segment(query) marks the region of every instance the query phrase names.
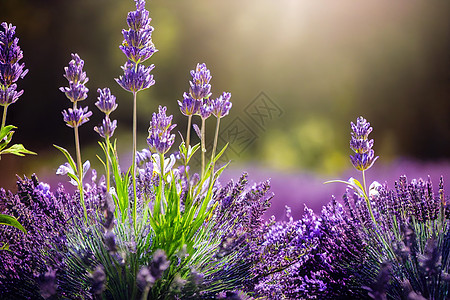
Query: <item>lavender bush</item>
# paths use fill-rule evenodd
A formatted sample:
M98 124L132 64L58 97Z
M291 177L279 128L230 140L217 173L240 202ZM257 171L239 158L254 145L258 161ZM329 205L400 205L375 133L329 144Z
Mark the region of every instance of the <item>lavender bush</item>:
M227 148L217 149L221 118L228 115L232 106L230 93L225 92L212 99L211 72L203 62L192 70L188 90L178 102L181 113L188 118L187 134L177 144L172 117L165 106L160 106L150 119L146 149L137 152L137 93L155 84L151 70L155 67L143 65L157 50L152 41L153 28L143 0L135 0L136 10L127 14L128 29L122 31L124 39L120 48L127 59L117 83L133 95L132 162L130 168L122 170L117 151L117 140L112 138L119 122L110 118L119 102L108 87L98 89L97 107L104 115L102 123L93 129L100 137L101 154L97 156L104 167L104 175L97 176L97 170L90 170L90 161L82 162L78 128L94 114L86 107L78 107L78 102L88 99L88 80L81 57L74 53L64 73L69 85L60 89L72 103L72 107L62 112L66 125L74 129L76 160L64 147L56 146L68 160L56 172L66 176L77 189L74 193L67 193L61 183L54 191L34 175L18 179L18 192L14 193L0 189L0 226L0 234L3 244L0 253L0 299L398 299L447 299L450 284L449 265L450 239L448 205L441 178L438 193L434 192L431 180L408 180L402 176L392 189L385 183L372 182L367 189L366 173L377 159L374 154L370 123L361 117L351 124L352 133L350 147L354 152L349 159L361 174L363 179L333 180L348 187L340 202L333 198L318 215L306 206L300 220L293 220L290 207L286 207L286 220L262 219L272 200L269 180L250 186L245 172L238 181L223 182L220 177L227 165L220 166L217 162ZM18 62L22 57L13 26L4 24L0 36L1 55L0 100L4 99L4 124L8 105L15 102L22 92L17 92L15 81L27 73ZM206 152L206 120L212 116L217 119L210 160ZM13 126L2 126L0 137L5 148L11 140ZM22 146L14 145L0 153L32 154ZM201 168L195 171L190 163L195 154L201 157ZM201 141L191 145L191 126ZM199 116L200 127L194 123Z

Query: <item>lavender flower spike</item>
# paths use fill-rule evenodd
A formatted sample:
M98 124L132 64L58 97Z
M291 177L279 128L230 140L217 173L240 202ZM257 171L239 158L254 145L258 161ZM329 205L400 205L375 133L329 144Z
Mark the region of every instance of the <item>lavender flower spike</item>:
M76 109L69 108L68 111L65 110L62 112L64 121L66 122L67 126L74 128L76 128L89 121L89 117L92 115L92 111L88 111L88 107L84 107L86 108L74 108Z
M153 64L148 67L140 64L136 65L128 61L122 68L125 74L115 79L120 86L127 91L132 92L138 92L142 90L146 89L155 84L153 77L150 73L154 66Z
M228 115L229 112L233 104L229 101L231 97L231 93L224 92L223 94L216 99L212 101L211 105L212 109L212 114L218 118L221 118L227 115Z
M19 39L14 37L15 35L15 26L4 22L0 25L3 27L0 31L0 105L5 106L5 107L17 101L19 97L23 94L23 91L16 91L17 87L16 81L20 78L24 78L28 71L23 64L18 63L23 57L23 53L18 44Z
M81 101L87 98L87 94L89 90L85 85L89 79L86 75L86 72L83 71L84 61L80 58L78 54L72 54L72 59L69 63L69 66L64 68L65 72L64 77L69 81L69 87L60 87L60 91L64 92L66 96L71 102L76 103L77 101Z
M182 102L178 100L178 102L180 109L181 113L186 116L191 116L198 112L198 110L202 102L191 97L190 96L189 94L185 93L184 92L183 97L184 98Z
M189 82L190 84L189 95L194 99L201 100L205 98L209 98L211 96L210 89L211 91L211 86L209 83L211 79L210 71L211 70L207 69L205 62L201 64L197 64L196 69L190 72L193 79Z
M21 95L23 94L23 90L22 90L18 92L16 91L17 85L15 84L10 85L12 86L7 87L4 89L0 88L0 105L5 106L9 105L16 102Z
M177 125L171 123L173 116L167 116L166 113L167 108L159 106L159 110L157 114L153 113L152 119L150 123L149 131L149 135L147 141L150 151L162 154L166 154L173 144L175 139L175 135L169 132Z
M136 11L129 12L127 18L128 30L122 30L122 32L124 39L120 48L130 61L136 64L142 63L153 55L157 51L152 41L152 33L154 29L150 24L151 18L149 18L149 11L145 9L145 0L135 0L136 4Z
M99 89L97 90L100 95L98 98L98 100L95 104L99 110L108 115L118 107L118 104L116 104L116 98L115 96L111 94L111 92L109 88L105 88L103 89Z
M109 117L107 115L104 120L103 118L102 124L103 125L99 127L95 126L94 128L94 132L95 131L103 138L111 137L114 133L114 132L117 127L117 121L115 120L111 121Z
M369 141L368 136L372 132L372 128L367 120L362 117L358 117L356 125L351 121L351 127L353 132L351 133L350 148L356 153L350 156L352 163L357 170L363 171L369 169L378 158L374 156L374 151L372 148L374 143L373 139Z

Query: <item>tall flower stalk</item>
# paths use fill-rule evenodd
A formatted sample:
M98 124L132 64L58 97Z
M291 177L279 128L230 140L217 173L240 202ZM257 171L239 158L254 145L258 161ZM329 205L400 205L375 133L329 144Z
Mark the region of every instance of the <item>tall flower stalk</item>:
M229 112L232 106L232 105L231 101L230 103L231 93L224 92L223 94L216 99L212 101L211 105L212 109L212 113L217 119L216 128L213 147L211 157L212 167L213 172L214 170L214 161L217 144L219 133L220 119L229 114Z
M16 27L11 24L8 24L4 22L0 25L3 27L0 31L0 105L4 107L2 119L1 128L5 128L7 111L9 105L16 102L23 93L23 90L17 92L17 85L16 83L19 78L23 78L28 72L24 63L20 64L19 62L23 57L23 53L18 44L19 39L15 37L15 31Z
M83 177L87 170L87 168L82 163L78 127L87 122L92 114L92 112L88 111L88 107L77 107L78 102L86 99L89 90L85 85L89 79L83 70L84 62L78 54L72 54L72 59L69 63L69 66L64 68L65 72L64 76L68 81L70 87L61 87L60 89L73 104L73 108L69 108L67 111L63 110L62 115L66 125L74 129L76 153L77 162L76 167L73 164L72 159L65 149L58 147L66 156L72 169L72 173L69 169L66 173L74 180L75 180L79 190L80 196L80 200L82 204L86 221L88 218L84 200L83 183ZM70 176L70 174L74 175L74 177Z
M132 93L133 97L133 131L132 158L131 173L133 185L133 220L136 228L136 217L137 213L136 208L137 204L136 181L136 156L137 148L136 144L137 128L137 93L155 84L153 77L150 73L154 66L153 64L148 67L142 64L148 59L157 51L152 41L152 36L153 28L150 24L149 12L145 8L145 0L135 0L136 10L129 12L127 18L128 30L122 30L124 39L120 48L126 56L128 60L123 67L124 75L120 76L116 81L125 90Z
M99 96L98 100L95 104L99 110L105 114L105 117L100 127L94 127L94 129L101 137L105 139L105 144L103 148L105 151L105 163L103 161L106 171L107 194L110 190L110 160L108 154L111 148L110 137L112 137L117 126L117 121L115 120L111 121L109 114L117 108L118 104L116 104L116 96L112 95L109 88L105 88L103 89L98 89Z
M358 117L356 124L351 122L352 133L351 134L350 147L355 153L354 155L350 155L351 162L356 169L362 172L362 177L363 183L362 185L364 194L371 218L376 225L376 222L368 196L366 184L365 171L372 167L373 163L379 158L374 156L374 151L372 148L374 143L373 139L369 140L368 137L373 129L368 121L362 117Z
M23 90L17 91L17 82L19 78L23 78L28 72L24 63L20 64L20 61L23 57L23 53L18 44L19 39L15 35L15 31L16 27L10 24L3 22L0 29L0 106L3 106L3 112L0 130L0 159L2 154L14 154L19 156L23 156L26 154L37 154L25 149L23 145L17 144L11 146L7 148L12 139L13 131L16 127L12 125L6 126L6 118L9 105L15 103L23 93Z

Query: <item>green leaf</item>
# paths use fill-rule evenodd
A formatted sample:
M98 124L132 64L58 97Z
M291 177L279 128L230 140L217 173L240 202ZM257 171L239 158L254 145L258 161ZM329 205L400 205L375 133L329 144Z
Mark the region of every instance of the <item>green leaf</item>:
M19 229L25 233L26 234L27 232L25 228L19 223L15 217L4 214L0 214L0 224L5 225L12 226Z
M0 154L13 154L19 156L24 156L25 154L29 154L36 155L37 153L30 151L24 148L25 147L21 144L14 144L9 148L1 151Z
M11 130L18 128L12 125L9 125L4 127L0 130L0 140L1 140L8 134L10 134Z
M9 248L9 244L5 242L0 248L0 251L10 251Z
M69 163L76 175L78 175L78 171L75 163L69 152L64 148L60 147L56 145L52 145L56 148L62 152L66 157Z

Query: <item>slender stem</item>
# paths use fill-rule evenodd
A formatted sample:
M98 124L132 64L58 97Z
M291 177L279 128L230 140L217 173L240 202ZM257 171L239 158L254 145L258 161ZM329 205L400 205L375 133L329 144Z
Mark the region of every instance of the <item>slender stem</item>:
M188 122L186 138L186 149L189 150L190 140L190 132L192 120L192 115L189 115L188 118Z
M165 201L164 192L164 185L165 181L164 172L164 154L160 153L159 155L160 163L160 185L159 183L160 187L161 194L160 195L161 199L160 206L161 204L160 210L163 215L164 213L164 199Z
M78 188L80 193L80 199L84 212L86 223L88 219L87 212L84 200L83 183L83 167L81 157L80 145L79 140L79 136L78 127L74 127L75 137L76 154L77 158L78 172L79 184Z
M9 105L5 105L4 107L2 121L1 125L1 129L3 129L5 127L6 121L7 109Z
M109 136L107 136L105 140L106 142L106 177L107 189L107 193L109 193L110 189L110 165L109 152L110 146Z
M215 162L214 164L215 153L217 145L219 130L220 122L220 118L217 118L216 128L213 147L211 158L211 162L213 167L212 166L212 170L214 173L214 168Z
M135 174L136 154L137 148L136 143L137 137L137 107L136 98L137 92L133 92L133 140L132 161L131 170L133 186L133 199L134 197L133 205L134 203L133 212L133 219L135 231L136 231L136 226L137 226L136 222L137 210L137 203L136 182Z
M369 196L369 195L367 192L366 181L365 176L365 172L363 169L362 173L363 185L364 191L363 191L365 196L366 202L368 207L369 213L377 229L377 223L372 210L370 201Z
M202 175L202 179L204 177L205 167L205 155L206 151L205 142L205 118L202 118L201 136L202 160L202 167L201 171Z
M81 157L81 153L79 139L79 135L78 126L76 126L75 128L74 126L75 142L76 152L78 171L78 175L79 183L78 187L80 195L80 199L84 212L86 223L88 219L87 212L84 200L83 183L83 166ZM77 110L77 102L73 102L73 110Z

